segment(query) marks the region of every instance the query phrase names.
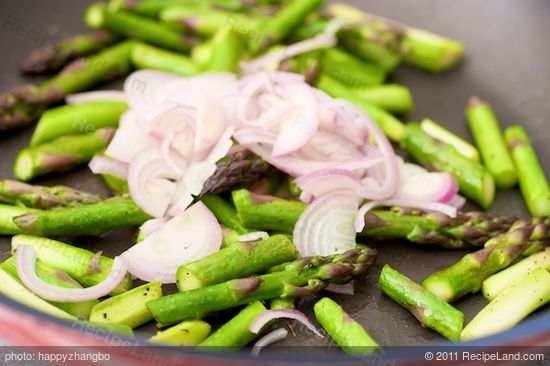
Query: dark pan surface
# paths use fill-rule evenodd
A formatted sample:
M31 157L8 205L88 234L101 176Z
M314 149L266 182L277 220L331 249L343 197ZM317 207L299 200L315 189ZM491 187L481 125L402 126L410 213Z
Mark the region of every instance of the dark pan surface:
M456 69L444 75L432 76L402 65L392 79L411 87L418 110L407 118L414 120L430 117L464 137L470 138L463 117L463 108L469 96L474 94L492 103L504 127L517 122L525 125L533 140L546 171L550 173L550 144L546 143L550 136L550 44L548 40L550 25L547 16L550 12L550 2L545 0L444 0L356 0L351 2L369 11L462 40L467 46L466 60ZM383 345L410 345L441 341L441 337L427 329L422 328L408 312L380 294L376 286L378 272L383 264L388 263L417 281L457 260L464 253L417 247L404 242L368 243L379 249L380 254L377 265L366 278L356 281L356 296L331 295ZM0 91L30 81L20 77L17 72L17 65L27 53L49 41L83 31L82 14L89 1L59 0L0 0ZM17 152L28 143L33 128L28 128L0 136L0 178L12 178L12 165ZM101 181L83 168L70 173L41 180L45 184L64 184L96 192L107 193ZM93 250L103 250L108 255L119 254L130 244L134 234L132 230L120 230L107 235L98 242L81 244ZM500 192L491 212L519 216L527 216L519 191ZM478 294L458 302L457 307L464 311L468 322L486 301ZM286 345L306 345L327 346L327 340L321 340L297 329L298 339L291 337L286 341ZM3 237L0 241L0 260L9 256L9 240ZM314 299L306 299L300 304L304 310L310 309Z

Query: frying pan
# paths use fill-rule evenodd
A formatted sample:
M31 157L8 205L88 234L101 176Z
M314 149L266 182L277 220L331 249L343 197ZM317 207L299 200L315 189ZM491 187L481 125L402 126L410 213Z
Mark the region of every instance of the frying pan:
M432 75L401 65L392 77L393 81L405 84L412 89L417 108L407 119L418 120L424 117L432 118L463 137L470 139L463 115L463 109L469 95L477 95L492 104L503 126L519 123L525 126L530 134L546 172L550 172L550 125L547 120L550 116L550 43L547 38L550 33L550 2L545 0L414 0L353 0L348 2L369 11L460 40L466 44L466 60L455 69L442 75ZM352 317L364 325L370 334L383 346L412 346L443 342L439 335L420 326L410 314L388 298L381 295L376 284L381 266L387 263L419 282L430 274L455 262L465 253L420 246L402 241L377 243L369 241L369 245L380 250L377 264L366 277L356 281L356 294L352 296L332 294L332 298L343 305ZM0 91L30 81L17 75L17 65L30 51L48 42L85 30L82 20L83 11L90 1L52 0L1 0L0 5ZM97 345L92 338L61 320L55 319L0 297L0 337L15 345L55 345L76 344ZM469 343L473 345L550 344L550 306L532 315L518 327L499 335ZM278 344L284 346L274 357L282 357L287 362L318 358L317 362L344 360L327 342L299 330L296 335ZM28 144L32 131L30 127L0 135L0 178L12 178L12 165L17 152ZM86 167L63 175L48 177L37 182L41 184L63 184L92 192L107 193L100 179L92 175ZM204 355L187 349L171 350L171 357L193 364L230 364L246 362L247 354ZM92 251L103 250L106 255L117 255L130 244L135 232L125 229L108 233L98 242L81 244ZM497 200L489 212L524 217L528 215L518 190L498 191ZM457 302L456 306L463 311L467 322L486 304L485 300L478 294ZM0 238L0 261L9 256L9 238ZM300 308L310 315L314 298L300 302ZM404 357L423 357L412 347ZM398 356L389 348L386 357ZM331 354L319 360L319 355L327 352ZM167 352L168 348L159 347L158 352ZM31 329L39 325L40 332ZM477 208L469 205L468 210Z

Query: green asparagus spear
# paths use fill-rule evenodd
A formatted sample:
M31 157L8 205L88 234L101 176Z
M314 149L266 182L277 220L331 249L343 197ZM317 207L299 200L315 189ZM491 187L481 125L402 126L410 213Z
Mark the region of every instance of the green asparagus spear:
M438 332L447 338L453 341L458 341L463 327L464 317L463 313L446 302L429 292L424 288L389 266L385 265L382 270L379 280L379 286L383 293L384 293L412 313L419 322L425 326Z
M376 43L365 37L365 35L354 29L344 29L338 32L338 44L340 46L364 61L376 65L387 73L392 73L401 62L401 58L393 52L389 50L384 46Z
M464 156L476 162L480 162L481 160L478 150L472 145L458 136L454 134L437 123L429 118L426 118L421 121L420 126L423 132L435 139L443 142L452 146L460 153Z
M518 179L517 172L505 142L497 119L491 107L486 103L475 97L471 97L465 112L472 135L479 149L484 163L489 171L493 175L497 187L504 189L510 188L516 185Z
M98 304L91 310L90 321L98 323L104 322L121 324L129 326L131 328L135 328L148 322L153 319L152 315L145 304L150 300L157 299L162 297L162 290L160 282L147 283L128 291L105 300Z
M205 348L215 350L232 349L243 347L250 343L253 339L257 337L257 334L251 332L250 327L252 323L257 317L266 310L265 306L259 301L254 301L242 310L233 318L212 334L198 345L199 348Z
M177 284L180 291L187 291L212 285L239 278L261 273L276 265L297 259L299 255L297 250L290 240L283 235L275 235L256 243L235 243L215 253L196 261L180 266L177 272Z
M63 186L56 186L48 187L28 184L12 180L0 180L0 201L15 205L40 209L47 209L57 207L75 207L98 202L104 199L99 195L90 193Z
M175 0L111 0L108 6L109 10L113 12L117 12L123 10L131 12L135 14L152 18L157 18L162 10L168 7L180 2L181 1ZM190 1L184 0L183 3L187 3Z
M211 41L211 45L213 49L210 59L206 66L205 71L210 72L237 72L239 68L239 62L245 49L245 44L239 34L228 28L222 28L216 33Z
M169 72L184 76L189 76L197 74L199 70L198 66L187 56L162 49L142 43L135 46L132 52L131 59L134 66L139 69L151 69Z
M101 128L117 128L120 116L129 108L125 102L115 101L95 101L74 105L67 105L48 110L41 117L35 129L29 146L37 146L44 143L66 135L83 134L92 133Z
M35 248L38 259L53 268L61 270L65 272L85 287L93 286L105 280L110 273L113 261L112 259L84 249L75 247L65 243L49 239L25 235L17 235L12 238L11 245L12 254L15 254L18 245L31 245ZM113 294L123 293L132 287L131 275L127 275L126 277L113 292Z
M14 217L31 213L36 212L36 210L27 208L0 204L0 235L12 235L21 234L25 232L13 222Z
M85 17L85 23L90 27L96 29L102 28L116 33L135 38L148 43L176 51L184 52L189 50L188 40L181 34L172 28L156 21L123 11L109 11L106 5L102 3L97 3L92 5L86 10Z
M240 12L261 6L271 5L270 1L254 0L204 0L199 2L194 0L112 0L109 4L109 9L113 11L124 10L130 11L133 13L153 18L157 18L163 9L176 6L188 7L198 9L218 9L234 11L240 11Z
M462 59L464 52L464 45L457 41L432 33L372 14L364 12L347 4L337 3L331 5L328 11L330 15L348 20L356 31L360 33L363 38L383 46L402 58L404 62L415 66L423 70L435 73L443 72L453 67Z
M201 192L201 196L208 194L218 194L233 189L238 186L255 181L264 176L270 173L271 169L270 165L258 156L247 151L240 151L229 155L217 163L217 168L213 175L211 175L205 183Z
M202 36L211 37L217 32L222 29L232 30L238 32L246 38L250 37L254 38L258 37L258 33L261 25L264 21L264 17L252 17L248 15L216 9L208 8L198 8L194 5L180 5L169 6L160 13L160 18L162 22L171 26L178 27L184 31L195 33Z
M480 247L491 238L507 231L515 221L515 218L506 216L492 216L486 213L476 212L458 213L457 217L452 219L447 216L435 213L428 213L418 212L410 209L392 208L387 210L381 209L375 209L365 215L365 227L360 235L372 238L382 239L393 238L405 238L413 243L439 245L451 249L467 249L473 247Z
M124 195L129 193L128 185L127 181L121 178L111 175L106 174L102 174L101 176L106 186L110 189L113 194L120 196Z
M550 235L550 219L542 219L520 220L513 225L510 230L491 239L485 244L485 248L466 255L452 266L431 275L423 282L423 286L428 290L446 301L454 301L467 294L478 292L484 280L493 274L507 267L525 251L538 251L542 250L541 241L547 240Z
M388 138L395 142L400 142L405 138L406 134L405 125L392 115L377 105L360 96L358 93L337 81L329 76L322 73L317 82L316 87L320 89L335 98L340 98L345 99L363 108L368 115L373 119Z
M382 84L386 77L385 71L376 65L364 62L351 54L338 48L330 48L323 51L319 56L319 62L323 73L349 86L356 88L362 88L366 86L370 86Z
M200 317L210 312L223 310L250 303L259 300L265 300L280 297L299 297L318 292L330 282L343 283L349 281L355 276L365 272L371 265L376 255L376 251L368 248L354 249L347 252L326 257L317 257L303 258L293 262L275 267L276 272L254 277L242 278L206 287L166 296L160 299L148 302L147 305L157 321L163 324L170 324L184 320Z
M109 81L119 76L125 75L131 70L130 55L132 49L136 42L132 40L128 40L108 48L97 54L76 60L63 69L60 74L39 85L35 85L19 87L0 95L0 131L24 126L38 117L47 106L62 101L66 95L86 90L102 82Z
M240 243L239 239L241 235L240 233L234 230L227 227L222 226L222 230L223 238L221 246L222 249L230 246L236 243Z
M494 179L484 166L465 157L461 154L452 146L436 140L432 138L423 132L418 124L414 123L409 123L406 129L407 133L403 145L404 149L416 159L422 165L431 170L447 172L455 177L459 184L461 192L469 198L484 208L488 208L494 201L495 191Z
M235 230L239 234L244 234L248 232L248 231L243 225L240 219L237 215L237 211L233 205L218 195L208 194L210 195L204 195L201 200L210 210L215 215L219 222L221 224L229 228Z
M83 135L69 135L60 137L40 145L28 147L20 151L14 164L14 174L19 180L28 181L42 175L54 172L60 172L69 170L77 166L88 162L93 156L107 147L115 132L115 129L109 128L102 128L91 134Z
M162 331L157 332L155 335L148 339L149 342L175 346L195 346L197 345L207 338L211 330L211 326L207 323L201 320L188 320Z
M48 237L69 236L99 235L116 228L125 227L139 226L152 217L142 211L131 199L124 197L115 197L104 201L84 206L71 208L60 208L55 210L43 211L36 211L16 217L13 220L24 232L35 235L40 235Z
M262 230L270 230L292 234L296 222L305 208L305 204L299 201L290 201L271 196L266 196L253 193L243 189L232 192L233 201L237 210L238 216L246 228Z
M409 209L395 207L388 209L373 209L365 217L365 226L360 236L379 239L404 238L414 243L423 244L439 245L450 249L467 249L473 247L480 247L492 237L506 232L516 220L514 217L502 216L493 216L479 212L459 213L457 217L453 219L446 216L434 213L425 213ZM242 189L233 192L233 198L239 217L245 226L259 230L271 230L286 233L292 233L296 222L307 205L300 201L260 195Z
M12 299L25 305L53 316L61 318L73 320L76 319L74 316L49 303L37 296L21 284L13 277L1 268L0 269L0 294Z
M398 84L385 84L383 85L373 86L361 88L354 88L356 93L361 97L370 102L377 105L390 113L399 114L406 114L412 112L414 109L414 102L410 90L405 86Z
M81 288L80 284L70 277L66 272L51 267L40 261L36 261L36 273L43 281L56 286L66 288ZM53 305L79 319L87 320L89 318L92 308L100 302L97 300L87 300L89 301L67 303L57 302L49 302ZM17 272L15 256L12 256L0 264L0 268L9 274L21 283Z
M546 270L550 270L550 248L547 248L543 251L532 255L511 266L508 268L493 275L485 280L482 285L482 292L485 298L490 301L494 300L498 296L511 286L525 277L534 270L538 268L542 268Z
M535 151L525 130L519 125L509 127L505 131L505 138L509 148L518 173L520 188L527 206L532 216L539 217L550 216L550 187Z
M367 333L363 326L354 320L335 302L329 298L324 297L314 305L314 312L317 320L327 332L346 353L356 356L365 356L373 353L380 348L379 344Z
M285 40L289 36L298 28L309 15L322 7L324 3L324 0L303 0L299 1L293 1L285 3L277 13L266 21L263 30L263 38L259 45L259 50L265 50L273 45Z
M504 291L477 314L474 318L463 330L461 336L461 340L469 340L484 337L498 333L513 327L535 310L547 304L550 300L550 273L543 268L537 268L530 273L525 277Z
M71 61L77 58L87 56L102 50L116 42L118 37L104 31L98 31L90 33L76 35L54 43L49 44L31 53L28 58L23 61L20 67L22 73L28 75L37 75L53 73L58 71Z

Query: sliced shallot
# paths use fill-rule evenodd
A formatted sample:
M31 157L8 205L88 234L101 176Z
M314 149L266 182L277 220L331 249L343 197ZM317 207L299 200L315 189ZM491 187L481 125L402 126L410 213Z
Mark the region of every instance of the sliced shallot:
M128 262L121 256L115 257L112 266L111 271L105 280L93 286L86 288L65 288L56 286L45 282L37 275L35 270L37 256L35 248L30 245L18 245L16 252L16 266L18 275L25 286L31 290L35 294L48 301L67 302L78 302L96 299L107 295L117 287L125 277L128 271Z
M261 350L271 344L286 338L288 335L288 331L284 328L279 328L271 332L270 332L258 340L254 345L251 352L251 356L259 356Z
M78 104L90 102L95 101L126 101L125 95L123 91L111 90L105 90L103 91L95 91L72 94L68 95L65 99L67 104Z
M427 202L436 202L445 203L451 200L458 192L459 187L455 178L449 174L445 173L425 173L421 174L417 174L407 177L403 177L397 192L394 197L396 199Z
M154 231L141 242L127 250L122 255L128 262L129 273L144 281L151 281L158 280L164 283L175 283L177 268L183 264L200 259L219 250L222 242L222 229L216 218L202 202L197 202L182 213L166 222L161 228Z
M302 195L299 197L304 201L309 202L310 198L320 197L329 193L335 190L349 190L352 192L356 192L361 188L361 183L357 175L352 171L344 169L322 169L303 176L295 180L297 185L302 191Z
M293 237L297 248L302 256L314 256L318 255L325 256L343 252L356 247L356 233L354 229L354 221L357 214L359 199L353 192L347 191L334 191L329 194L316 199L304 210L295 226Z
M324 338L324 336L319 332L315 326L304 313L294 309L282 309L280 310L268 310L258 315L255 319L250 326L250 331L255 334L258 334L265 325L274 319L279 319L284 318L297 320L305 326L318 337Z
M269 234L267 232L263 231L256 231L258 232L253 232L242 235L237 238L241 242L251 242L259 240L264 240L268 238L269 238Z
M114 176L125 180L127 179L129 166L128 164L118 160L103 156L96 156L90 161L89 166L90 170L95 174L106 174Z

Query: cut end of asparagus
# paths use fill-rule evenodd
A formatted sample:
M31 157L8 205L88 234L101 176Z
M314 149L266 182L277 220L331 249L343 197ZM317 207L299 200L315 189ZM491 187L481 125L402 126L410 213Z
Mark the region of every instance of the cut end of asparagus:
M434 121L428 118L426 118L421 121L420 126L423 131L428 135L437 140L442 141L451 145L460 153L464 156L473 161L480 162L480 155L478 151L474 146L458 136L454 134L450 131L441 126Z
M107 6L102 3L97 3L91 5L85 12L84 20L86 25L94 29L98 29L103 27L105 20L107 10Z
M550 195L546 195L535 199L537 200L535 200L529 207L530 212L532 216L537 217L546 217L550 215Z
M550 301L550 273L542 268L537 268L528 275L508 288L499 295L484 308L475 317L463 330L461 334L461 340L465 341L489 336L504 331L513 327L535 310L544 305Z
M203 285L199 278L187 268L184 266L178 269L177 277L177 285L178 289L182 292L187 291L194 289L203 287Z
M28 149L23 149L18 155L14 164L14 174L16 178L22 181L27 181L31 180L34 176L34 162L33 158L31 154Z
M517 174L515 169L510 169L506 167L502 167L501 171L495 174L494 180L497 188L502 189L509 189L514 187L518 184L518 179Z
M436 278L429 278L422 283L423 287L433 294L445 301L450 302L454 297L454 292L452 288L448 283L440 281Z

